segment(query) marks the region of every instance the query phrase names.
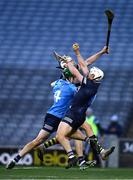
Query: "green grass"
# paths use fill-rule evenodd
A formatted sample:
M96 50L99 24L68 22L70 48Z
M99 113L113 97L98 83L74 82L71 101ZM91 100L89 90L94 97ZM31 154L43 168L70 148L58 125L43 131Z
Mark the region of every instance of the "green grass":
M15 167L15 168L11 170L7 170L3 167L1 165L0 170L0 179L10 179L8 180L15 179L33 179L31 180L40 179L116 179L114 180L121 179L133 179L133 169L128 169L122 168L116 169L104 168L106 169L100 168L90 168L86 170L82 171L81 171L77 168L73 168L66 170L65 168L53 167Z

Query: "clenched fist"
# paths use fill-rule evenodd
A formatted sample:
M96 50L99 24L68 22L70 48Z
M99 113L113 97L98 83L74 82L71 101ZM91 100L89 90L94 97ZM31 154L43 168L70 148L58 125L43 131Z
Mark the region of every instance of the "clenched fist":
M109 47L106 46L105 45L101 51L102 54L106 54L104 53L109 54Z
M75 51L79 49L79 44L78 43L74 43L73 46L73 50Z

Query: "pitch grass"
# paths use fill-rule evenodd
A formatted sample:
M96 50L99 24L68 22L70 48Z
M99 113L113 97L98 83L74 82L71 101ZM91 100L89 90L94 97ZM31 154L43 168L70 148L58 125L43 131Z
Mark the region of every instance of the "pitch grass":
M72 168L68 170L64 169L65 168L53 167L15 167L15 168L11 170L7 170L3 167L1 165L0 170L0 179L6 179L10 180L15 179L24 179L22 180L31 179L33 180L38 179L49 179L47 180L54 179L77 179L100 179L116 179L114 180L123 179L133 179L133 169L128 169L123 168L119 169L115 169L105 168L106 169L100 168L90 168L83 171L81 171L77 168Z

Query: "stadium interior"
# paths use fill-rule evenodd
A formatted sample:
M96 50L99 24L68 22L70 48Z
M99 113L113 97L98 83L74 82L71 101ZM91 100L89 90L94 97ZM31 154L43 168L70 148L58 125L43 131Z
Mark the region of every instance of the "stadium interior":
M62 4L60 0L18 0L9 1L1 0L0 3L0 146L19 146L23 145L35 137L42 126L44 116L47 110L52 103L53 98L50 83L60 77L60 71L55 67L59 65L53 56L54 49L61 54L67 54L75 58L72 48L72 43L79 42L82 55L86 58L103 48L105 44L107 25L107 20L104 14L104 10L108 8L112 9L116 15L113 24L113 28L111 33L110 50L110 55L103 55L95 64L105 72L105 77L93 107L96 114L101 119L103 126L107 126L109 122L109 117L116 112L120 115L120 123L124 126L125 136L132 137L133 121L132 114L133 106L133 72L132 68L133 54L132 48L133 46L133 28L132 17L133 1L125 2L127 1L105 0L101 2L98 0L77 0L72 2L71 0L64 0Z

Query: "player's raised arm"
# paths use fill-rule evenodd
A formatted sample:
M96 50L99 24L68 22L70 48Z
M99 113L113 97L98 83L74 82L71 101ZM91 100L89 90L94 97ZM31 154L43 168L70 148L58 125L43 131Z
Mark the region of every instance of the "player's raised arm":
M92 64L104 54L109 54L109 48L108 50L107 46L104 46L102 50L101 50L95 54L86 59L85 61L87 65L91 65Z
M87 65L87 66L92 64L99 58L104 54L109 54L109 50L105 45L102 50L101 50L95 54L86 59L85 61ZM83 58L79 50L79 46L76 42L74 45L73 43L73 48L75 53L77 57L77 59L82 59L80 58L84 59Z
M73 48L78 60L78 63L82 71L85 76L88 75L88 71L89 73L87 65L82 56L80 53L79 48L79 46L76 42L74 45L73 43Z

